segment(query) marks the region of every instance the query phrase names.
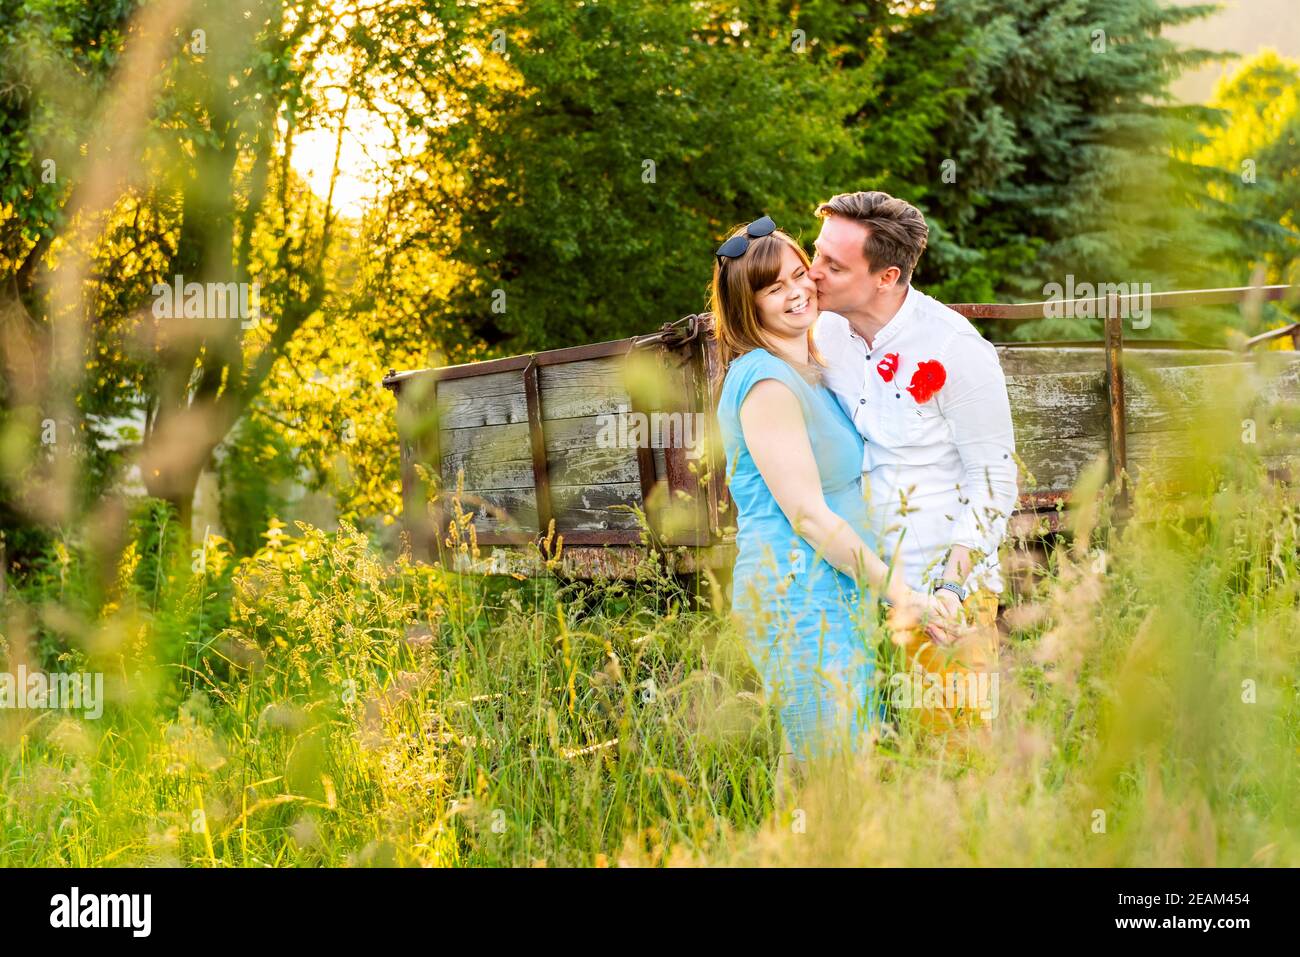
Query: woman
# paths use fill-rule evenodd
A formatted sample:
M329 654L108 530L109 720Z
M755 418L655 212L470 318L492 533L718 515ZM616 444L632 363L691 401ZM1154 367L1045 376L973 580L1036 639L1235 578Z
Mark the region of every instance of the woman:
M717 413L726 451L730 493L737 509L737 554L732 581L733 605L767 690L780 701L781 722L800 764L822 752L829 732L859 730L874 716L880 699L872 687L874 667L870 607L859 581L892 606L895 623L913 624L923 615L943 616L935 598L914 592L874 553L861 486L864 440L820 379L821 361L811 333L818 316L816 284L808 277L809 261L801 247L766 216L738 230L717 250L711 294L716 336L728 365Z

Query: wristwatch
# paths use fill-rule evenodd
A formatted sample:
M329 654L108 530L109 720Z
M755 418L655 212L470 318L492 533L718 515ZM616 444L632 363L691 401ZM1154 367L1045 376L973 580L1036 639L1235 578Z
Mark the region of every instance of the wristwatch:
M935 584L932 590L936 593L941 590L946 590L950 591L957 596L960 602L964 603L968 595L967 589L958 581L945 579Z

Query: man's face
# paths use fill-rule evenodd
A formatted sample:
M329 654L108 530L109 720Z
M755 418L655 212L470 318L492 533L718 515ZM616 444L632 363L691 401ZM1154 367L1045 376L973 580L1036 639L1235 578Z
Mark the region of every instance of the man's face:
M874 275L863 252L869 229L856 221L831 214L823 220L820 233L814 244L815 248L810 277L816 282L820 309L845 314L868 312L876 297L894 288L899 271L893 266Z

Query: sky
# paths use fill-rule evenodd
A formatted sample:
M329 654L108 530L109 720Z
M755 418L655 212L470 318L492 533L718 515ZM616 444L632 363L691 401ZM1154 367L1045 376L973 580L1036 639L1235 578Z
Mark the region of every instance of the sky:
M334 188L333 205L340 217L359 218L368 200L374 196L377 188L371 180L376 159L383 159L378 152L373 159L367 152L367 145L373 153L389 139L385 130L359 109L349 109L339 156L339 175ZM295 133L293 165L296 172L305 179L314 193L323 200L327 197L339 131L336 127L306 130ZM341 108L341 91L331 90L326 93L340 102L331 104Z
M1207 18L1168 31L1166 35L1188 45L1217 51L1226 50L1248 56L1265 47L1271 47L1284 57L1300 60L1300 0L1222 0L1225 9ZM1186 102L1204 102L1208 100L1219 77L1239 66L1239 61L1210 65L1182 77L1173 85L1174 92ZM1191 5L1205 0L1171 0L1176 5Z

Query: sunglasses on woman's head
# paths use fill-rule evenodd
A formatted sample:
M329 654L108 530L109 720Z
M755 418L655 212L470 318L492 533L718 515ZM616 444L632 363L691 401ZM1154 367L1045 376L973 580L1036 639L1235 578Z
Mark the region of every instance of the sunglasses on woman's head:
M747 251L750 240L760 238L768 235L775 231L777 227L771 218L766 215L747 225L743 233L739 233L726 241L715 251L715 257L737 258Z

